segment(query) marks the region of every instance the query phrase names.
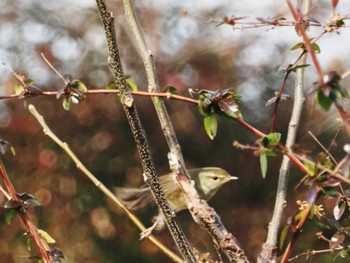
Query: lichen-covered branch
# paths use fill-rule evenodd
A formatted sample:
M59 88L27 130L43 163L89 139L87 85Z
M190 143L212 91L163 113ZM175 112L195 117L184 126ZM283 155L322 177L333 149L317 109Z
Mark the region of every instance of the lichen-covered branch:
M109 53L109 57L108 59L110 67L114 75L117 87L120 91L120 99L136 143L137 148L140 156L144 174L145 182L150 188L157 204L163 214L171 234L184 258L188 262L196 262L195 256L190 248L181 228L179 225L174 212L170 208L168 203L160 186L156 172L151 155L146 135L140 121L136 107L134 103L133 97L128 88L123 72L120 60L116 36L115 37L114 20L113 13L110 12L107 7L106 1L102 0L96 0L97 4L106 35Z
M247 262L247 259L236 238L226 230L219 217L213 208L209 207L207 203L200 198L193 184L188 180L190 177L186 171L181 148L178 142L171 122L162 99L158 97L153 97L153 101L161 126L169 147L170 151L168 155L170 167L177 176L177 182L185 193L187 205L195 221L208 231L211 236L232 262ZM132 5L131 0L124 0L125 12L132 31L135 37L138 49L144 63L145 68L148 81L148 92L159 92L159 85L151 52L147 47L142 34Z

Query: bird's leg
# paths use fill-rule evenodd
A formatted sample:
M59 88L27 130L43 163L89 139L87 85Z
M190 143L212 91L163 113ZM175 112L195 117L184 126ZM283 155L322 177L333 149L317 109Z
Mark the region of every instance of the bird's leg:
M155 216L153 220L154 222L154 224L153 225L142 232L141 232L140 236L140 240L141 240L150 236L153 232L154 231L158 231L162 230L165 226L165 222L164 217L161 211L159 209L158 212L157 216Z

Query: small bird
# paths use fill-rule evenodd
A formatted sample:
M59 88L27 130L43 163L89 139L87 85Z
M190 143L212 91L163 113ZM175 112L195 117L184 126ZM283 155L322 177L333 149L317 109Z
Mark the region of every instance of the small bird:
M202 167L204 168L189 169L188 171L195 184L195 187L200 197L206 201L210 200L223 185L229 181L239 179L236 177L232 176L222 169L215 167ZM123 201L126 206L131 210L137 210L144 207L149 204L154 200L149 188L145 186L138 188L126 188L116 187L115 190L116 196ZM175 173L169 173L159 177L160 184L169 203L171 208L176 212L178 212L187 209L184 193L180 188L175 181ZM141 239L151 234L152 230L156 228L158 230L160 227L160 221L162 218L161 212L157 218L155 224L144 233L141 234Z

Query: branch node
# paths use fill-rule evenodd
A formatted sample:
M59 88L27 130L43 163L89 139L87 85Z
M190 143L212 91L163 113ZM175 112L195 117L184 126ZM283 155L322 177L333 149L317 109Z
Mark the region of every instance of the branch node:
M174 171L178 170L179 166L179 161L177 157L177 154L172 152L169 152L168 155L169 165L171 170Z

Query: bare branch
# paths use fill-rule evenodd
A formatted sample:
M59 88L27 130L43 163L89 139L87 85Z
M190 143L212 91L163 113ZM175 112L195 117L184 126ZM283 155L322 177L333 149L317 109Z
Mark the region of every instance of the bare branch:
M288 183L290 168L290 156L284 155L279 173L279 179L277 189L274 212L270 223L267 238L257 262L276 262L276 254L277 248L276 246L278 238L278 232L281 225L283 212L286 202L286 198L288 187ZM297 71L297 77L295 85L293 110L289 125L286 143L286 148L288 152L295 142L297 132L300 120L302 108L304 101L303 89L304 75L304 68L299 68ZM305 13L308 13L311 7L311 0L305 1ZM298 64L305 64L306 58L305 53Z
M28 109L36 119L42 127L45 135L52 139L55 143L63 149L76 165L77 168L84 173L93 184L99 189L118 207L122 209L133 223L138 227L140 231L144 231L147 229L136 216L132 213L124 205L108 188L91 173L88 169L79 159L70 148L68 144L64 142L56 136L48 126L45 121L42 115L41 116L33 105L29 105ZM153 236L149 236L148 239L159 248L166 254L175 262L180 263L184 261L181 259L166 247L158 240Z

